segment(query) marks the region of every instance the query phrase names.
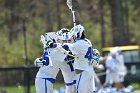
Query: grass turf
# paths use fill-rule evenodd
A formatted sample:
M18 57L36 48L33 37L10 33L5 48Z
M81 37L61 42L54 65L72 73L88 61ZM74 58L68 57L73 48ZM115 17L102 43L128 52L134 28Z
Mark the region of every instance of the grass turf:
M7 91L5 92L7 93L25 93L26 89L26 87L20 86L0 86L0 91ZM64 84L58 83L56 84L54 84L54 89L57 89L61 87L64 87ZM33 84L30 88L30 93L36 93L35 90L35 86ZM2 92L0 92L0 93L1 93Z
M6 90L6 93L25 93L26 87L20 86L10 86L6 87L0 87L0 90ZM140 85L135 83L133 83L132 86L136 89L134 93L140 93ZM64 87L64 84L60 83L56 83L55 85L54 83L54 89L57 89L61 87ZM37 93L35 91L35 87L33 84L30 88L30 93Z

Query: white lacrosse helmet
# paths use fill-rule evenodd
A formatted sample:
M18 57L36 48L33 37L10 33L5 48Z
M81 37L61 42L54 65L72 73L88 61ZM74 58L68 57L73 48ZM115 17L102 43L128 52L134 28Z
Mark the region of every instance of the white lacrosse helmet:
M111 49L109 55L116 59L116 58L118 54L117 50L116 49L112 49L112 51Z
M66 32L62 34L62 40L70 40L72 36L70 32Z
M66 28L63 28L61 29L62 33L69 32L70 32L70 30Z
M120 47L116 47L112 50L116 51L116 53L121 54L122 51L118 48Z
M76 36L78 40L81 38L82 34L85 29L84 28L81 24L74 26L71 30L72 34L76 33L77 36Z
M50 40L58 38L57 37L56 33L54 32L48 32L50 33L45 33L45 40Z
M41 40L40 40L43 44L44 48L46 48L50 45L48 44L53 42L58 38L55 32L48 32L50 33L45 33L45 35L41 35Z
M64 33L69 32L70 32L70 30L66 28L63 28L57 32L56 33L58 37L58 39L63 40L64 39L64 35L63 37Z
M116 56L122 51L117 47L113 48L111 51L110 49L110 54L112 55L116 55Z

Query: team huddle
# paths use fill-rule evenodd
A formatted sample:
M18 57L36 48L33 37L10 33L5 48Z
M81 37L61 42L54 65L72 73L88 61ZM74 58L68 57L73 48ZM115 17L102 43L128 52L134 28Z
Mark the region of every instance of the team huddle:
M79 25L74 26L71 30L69 30L65 28L62 29L57 32L52 32L44 34L46 35L41 35L41 41L43 45L43 49L44 51L42 55L42 57L36 59L34 63L35 63L35 66L39 66L40 67L38 72L37 73L35 81L36 93L53 93L53 84L55 83L56 77L59 71L60 70L61 70L64 80L66 88L65 89L65 93L93 93L95 90L94 76L93 73L94 71L93 66L97 64L99 61L99 51L96 49L94 49L90 41L85 36L84 32L85 30L83 26L79 24Z
M67 0L67 5L70 10L71 10L74 27L70 30L66 28L62 28L62 29L56 32L50 32L46 33L43 35L41 35L41 40L43 47L43 53L41 57L35 59L34 63L36 67L37 66L40 67L38 71L35 79L35 83L36 93L52 93L54 92L53 88L53 84L56 82L56 78L59 71L61 70L64 79L65 85L65 93L116 93L132 92L133 88L131 87L125 88L123 84L125 75L126 75L127 71L125 66L124 63L123 57L120 50L119 49L115 49L111 51L110 52L106 57L100 57L100 54L98 50L94 48L90 40L87 39L85 35L85 31L84 27L80 24L76 26L76 20L75 11L73 8L72 0ZM100 80L94 70L95 69L103 68L103 67L99 65L99 60L100 61L106 62L102 64L104 64L106 69L106 79L103 85L100 82ZM114 91L114 90L112 86L114 86L116 90ZM103 61L102 58L105 60ZM109 87L111 86L112 88Z

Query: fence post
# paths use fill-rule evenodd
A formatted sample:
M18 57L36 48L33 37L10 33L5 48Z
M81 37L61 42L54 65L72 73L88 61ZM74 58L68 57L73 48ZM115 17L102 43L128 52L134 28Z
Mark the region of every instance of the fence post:
M25 93L30 93L30 69L31 68L27 67L25 69L25 75L24 73L25 80L25 84L26 88Z

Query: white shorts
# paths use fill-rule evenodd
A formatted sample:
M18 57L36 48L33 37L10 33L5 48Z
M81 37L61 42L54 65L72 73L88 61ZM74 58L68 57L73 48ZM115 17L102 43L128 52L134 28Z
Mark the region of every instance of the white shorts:
M92 74L86 71L81 72L83 73L77 74L77 76L76 80L77 80L76 84L77 92L75 93L93 93L95 85L94 87L93 84L94 86L93 81L93 74ZM93 71L91 72L93 73Z
M49 78L37 78L36 77L35 82L36 93L53 93L53 79ZM51 81L52 81L52 82L51 83Z
M75 61L71 62L65 62L61 63L64 65L61 65L60 69L62 73L64 80L66 86L65 93L76 93L75 90L76 90L75 83L76 85L75 72L73 66L73 62Z
M122 75L119 75L119 82L124 82L124 77L126 76Z
M104 82L111 84L115 83L119 83L120 81L120 79L119 74L111 72L112 73L106 73L106 81Z
M69 86L76 83L75 75L76 75L73 67L73 63L68 63L67 62L63 63L63 64L60 69L61 69L62 74L66 85Z
M42 84L41 86L43 86L44 87L41 87L41 88L45 89L44 88L46 85L48 91L51 91L52 87L53 88L51 83L46 80L47 81L41 80L40 79L43 78L51 78L55 79L59 71L60 70L61 70L66 86L66 92L64 93L74 93L71 91L74 91L74 87L76 83L75 76L75 72L73 67L72 65L74 64L69 64L66 62L60 62L55 64L51 67L52 66L48 67L50 66L44 66L40 68L36 76L36 82L38 81L45 82L49 83L45 85L46 84L42 83ZM39 85L37 85L41 83L36 83L35 85L36 87L36 91L39 91L40 91L40 89L40 85ZM46 92L49 93L51 92ZM37 78L41 78L39 79ZM44 93L46 93L45 91ZM37 92L38 93L40 93L38 92ZM41 93L43 92L40 92Z
M35 82L36 93L53 93L53 83L55 83L55 80L57 75L59 71L59 68L54 66L53 67L49 66L45 66L41 67L37 73L36 77Z

